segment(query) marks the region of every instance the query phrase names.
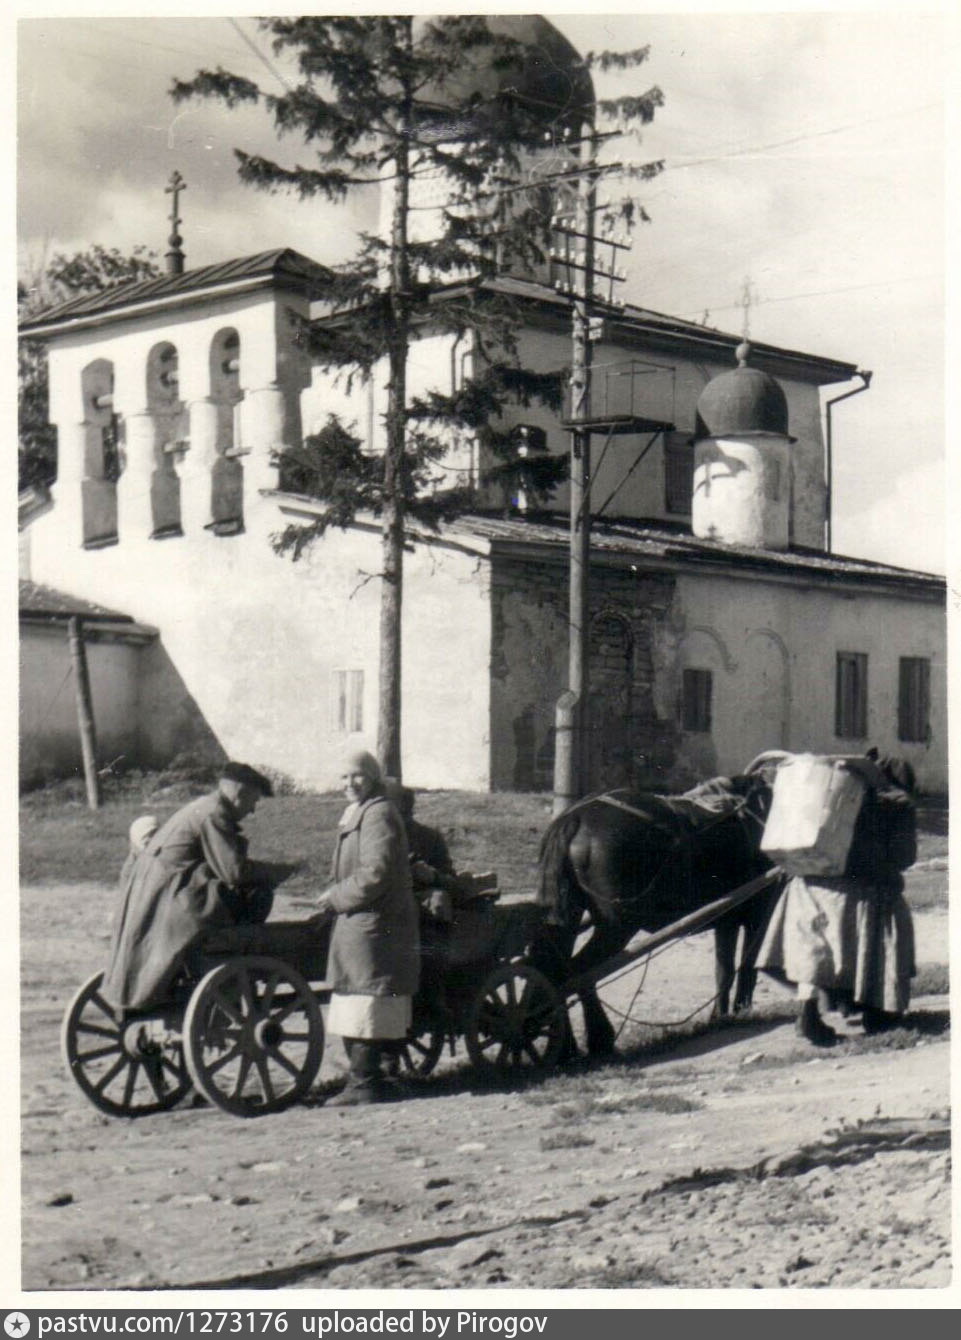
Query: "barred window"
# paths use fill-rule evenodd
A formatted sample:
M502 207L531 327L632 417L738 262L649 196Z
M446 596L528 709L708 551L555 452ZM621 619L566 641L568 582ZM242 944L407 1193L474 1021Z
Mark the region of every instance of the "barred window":
M682 679L681 712L682 730L696 732L710 732L712 719L712 671L704 669L684 668Z
M899 661L898 732L898 739L907 742L927 742L930 737L930 659L918 657L902 657Z
M335 670L333 678L333 715L332 726L334 731L344 733L355 733L363 730L363 708L364 674L363 670Z
M835 735L840 738L851 739L864 739L867 735L868 658L863 652L837 652L836 663L836 694Z
M694 448L687 434L676 432L665 436L664 449L665 509L668 514L684 516L690 516L692 503L694 462Z

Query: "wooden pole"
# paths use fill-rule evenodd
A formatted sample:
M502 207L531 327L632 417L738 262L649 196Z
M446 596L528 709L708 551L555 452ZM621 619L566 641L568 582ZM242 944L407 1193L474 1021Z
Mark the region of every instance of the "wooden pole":
M590 161L579 176L575 228L578 239L583 241L583 265L574 303L572 327L571 414L572 422L570 496L569 640L568 694L564 698L564 724L569 733L569 747L555 755L554 806L555 814L584 793L587 783L589 720L589 563L591 520L591 431L589 427L591 363L590 321L593 295L594 239L594 218L596 210L595 144L592 133L586 139Z
M72 616L68 625L69 649L74 674L79 733L89 809L98 810L101 803L100 781L97 769L97 746L89 677L81 617Z

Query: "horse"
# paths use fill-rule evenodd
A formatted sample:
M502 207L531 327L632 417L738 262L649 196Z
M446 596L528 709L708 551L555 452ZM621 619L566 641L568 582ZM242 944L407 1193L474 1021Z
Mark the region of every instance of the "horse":
M542 930L532 948L531 962L557 984L599 967L624 947L639 930L654 932L727 894L768 870L771 863L758 848L770 802L773 771L782 753L761 754L741 776L709 782L679 798L620 790L587 796L552 821L541 842L537 901L543 910ZM728 1015L735 976L734 1012L750 1006L756 979L754 962L778 893L777 885L724 913L715 924L716 1016ZM592 985L577 989L584 1013L589 1053L596 1056L613 1052L615 1034ZM592 931L582 949L573 952L586 913ZM744 941L741 966L735 975L736 938L743 927Z

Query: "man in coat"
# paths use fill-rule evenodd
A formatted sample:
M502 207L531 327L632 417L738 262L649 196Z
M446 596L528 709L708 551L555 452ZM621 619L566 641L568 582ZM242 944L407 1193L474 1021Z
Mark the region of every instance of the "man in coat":
M142 1009L163 1001L190 948L211 928L266 921L274 897L261 867L247 859L247 843L240 826L262 797L272 795L271 781L245 763L226 763L214 791L185 805L147 839L139 853L133 848L121 875L121 902L114 928L109 961L101 989L105 1000L118 1011Z
M347 1086L328 1106L378 1102L392 1095L380 1069L384 1042L405 1038L410 1026L412 998L419 980L418 914L413 896L407 838L400 815L384 793L380 764L370 753L358 750L345 759L343 780L348 805L340 821L332 871L333 882L319 898L319 907L336 915L328 961L328 976L333 989L326 1027L343 1038L350 1066Z

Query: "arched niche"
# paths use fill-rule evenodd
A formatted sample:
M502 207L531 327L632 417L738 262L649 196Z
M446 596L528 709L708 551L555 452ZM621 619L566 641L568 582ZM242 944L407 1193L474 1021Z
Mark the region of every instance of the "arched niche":
M243 467L238 452L241 445L238 432L239 416L238 407L243 397L240 380L241 348L239 333L232 327L225 327L216 333L211 342L209 357L209 375L210 397L216 407L216 430L215 457L211 473L211 515L210 528L219 534L237 533L243 529Z
M176 347L167 340L153 346L148 356L146 371L146 399L154 430L154 456L151 483L152 538L164 538L181 534L180 482L177 471L177 461L188 441L189 427L186 409L179 393L179 359Z
M81 372L81 385L83 404L83 445L84 455L81 490L83 542L88 548L116 542L118 536L116 483L120 473L119 435L119 420L113 409L114 369L111 360L100 358L89 363Z
M751 630L744 642L741 658L744 676L751 688L750 708L743 713L743 741L744 765L765 750L787 748L789 744L790 687L790 655L786 645L778 633L766 626Z

